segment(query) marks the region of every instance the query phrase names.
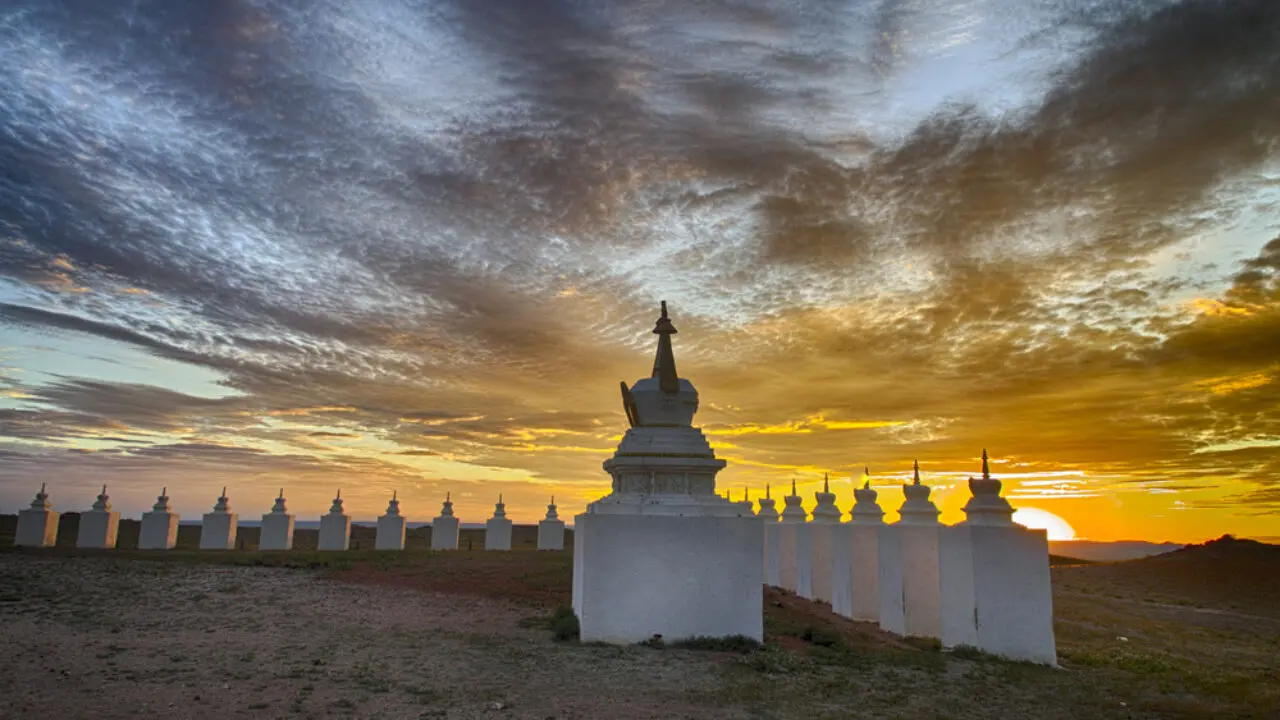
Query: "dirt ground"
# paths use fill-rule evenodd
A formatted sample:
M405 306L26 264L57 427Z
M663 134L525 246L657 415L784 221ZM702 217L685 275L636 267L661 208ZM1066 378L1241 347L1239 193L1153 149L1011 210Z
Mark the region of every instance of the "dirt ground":
M1131 565L1055 568L1055 609L1061 669L1051 669L966 653L943 653L927 641L904 641L830 614L824 607L775 590L766 591L766 648L746 653L665 648L590 646L554 641L544 619L569 596L569 555L557 553L183 553L89 552L0 552L0 633L7 645L0 662L0 717L99 718L965 718L1280 718L1280 609L1261 615L1215 604L1211 597L1182 598L1166 566ZM1247 610L1272 609L1259 598ZM1243 596L1238 582L1230 597Z

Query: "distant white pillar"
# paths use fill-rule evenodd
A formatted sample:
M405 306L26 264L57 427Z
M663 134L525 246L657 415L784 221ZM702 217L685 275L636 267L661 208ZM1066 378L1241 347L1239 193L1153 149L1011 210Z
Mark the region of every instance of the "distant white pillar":
M791 591L802 597L812 598L812 584L810 536L807 520L808 515L802 506L802 498L796 494L795 483L793 479L791 495L784 497L785 508L781 516L781 521L777 528L779 539L779 584L783 588Z
M884 514L877 501L878 493L871 487L869 477L862 488L855 490L855 504L850 513L851 521L848 528L850 581L851 589L849 615L851 619L879 623L881 601L879 588L880 564L880 539L885 527L883 519Z
M15 546L26 547L51 547L55 545L58 531L59 513L52 511L44 483L28 508L20 510L14 540Z
M120 513L112 510L106 486L104 485L91 510L80 515L77 543L77 548L112 549L116 547Z
M966 521L947 530L942 546L943 600L941 641L945 647L970 646L1005 658L1056 665L1056 645L1053 626L1052 593L1046 531L1027 529L1012 522L1013 509L1001 495L1001 481L990 477L987 454L983 449L983 478L968 480L972 496L965 507Z
M295 524L295 517L287 512L286 501L281 488L270 512L262 516L259 544L259 550L268 551L284 551L291 550L293 546L293 536Z
M779 564L779 514L775 507L776 501L771 498L771 487L767 484L765 497L758 500L760 508L757 516L761 518L764 526L763 568L764 584L769 586L780 587Z
M499 500L495 507L494 516L486 521L485 550L507 551L511 550L512 532L512 521L505 516L505 506L500 495Z
M179 514L172 512L167 494L167 488L163 488L161 493L151 511L143 513L138 544L138 548L142 550L164 550L173 549L176 545L177 534L180 518Z
M406 519L401 515L396 492L393 490L393 497L390 501L386 513L378 518L375 545L376 550L404 550L406 533Z
M903 634L909 636L941 638L941 571L939 549L941 532L944 527L938 520L939 511L929 498L931 487L921 484L917 462L913 482L904 486L905 501L900 511L901 519L894 526L894 534L900 555L901 571L901 593L904 617Z
M564 550L565 525L563 521L558 518L557 507L552 496L551 501L547 508L547 513L545 518L539 522L537 546L538 550L560 551Z
M238 531L238 514L231 512L225 486L211 511L203 515L199 548L205 550L234 550Z
M339 489L329 512L320 518L320 528L317 549L321 551L344 551L349 549L350 540L351 518L344 513Z
M432 526L432 550L457 550L459 537L459 520L453 515L453 504L451 500L451 493L447 493L446 500L443 504L440 516L433 519Z
M833 611L847 616L849 612L849 571L847 547L846 527L841 524L842 513L835 504L835 495L829 491L829 478L824 476L823 491L815 494L816 504L810 525L811 586L813 598L830 604Z

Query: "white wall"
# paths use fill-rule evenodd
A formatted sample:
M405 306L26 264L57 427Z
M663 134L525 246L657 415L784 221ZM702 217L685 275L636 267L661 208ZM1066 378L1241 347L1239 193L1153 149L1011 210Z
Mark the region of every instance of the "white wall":
M511 549L512 527L512 521L504 518L491 518L486 522L485 550L494 550L507 551Z
M779 541L779 586L806 598L812 598L812 579L811 536L808 523L792 523L782 522L777 525Z
M850 585L847 524L812 522L807 526L810 535L811 579L812 598L831 604L833 613L849 616L850 611Z
M375 550L401 550L405 549L406 525L406 520L403 516L386 514L377 518L375 545Z
M14 542L15 546L38 547L51 547L56 544L59 513L53 511L33 508L27 508L19 511L19 515Z
M759 552L763 544L763 525L755 518L580 514L575 519L574 603L583 642L635 643L659 634L669 642L691 637L744 635L758 641L763 639L763 575Z
M293 515L280 513L269 513L263 515L261 526L259 545L259 550L292 550L295 519Z
M881 601L879 587L880 559L879 540L883 525L865 525L851 524L848 529L849 547L850 611L847 617L857 620L873 622L879 622Z
M459 533L459 519L455 516L439 516L432 521L432 550L454 550L458 549Z
M143 550L160 549L172 549L176 544L177 531L180 520L180 515L172 512L153 510L143 513L142 517L138 547Z
M905 621L904 635L911 636L941 638L941 577L939 551L939 538L944 525L913 525L900 523L894 526L900 543L902 571L902 592Z
M321 517L317 549L323 551L344 551L349 549L351 520L350 516L338 513L327 513Z
M879 623L882 630L899 635L905 634L905 610L903 594L903 575L901 542L898 531L899 527L895 525L881 527L878 540Z
M238 530L238 515L234 513L224 513L215 512L203 514L199 547L203 550L230 550L235 549Z
M116 548L120 513L116 511L98 510L91 510L81 513L77 537L77 547L82 548L111 549Z
M565 526L563 521L557 520L544 520L540 521L538 526L537 549L541 550L560 551L564 549Z
M779 523L766 519L763 521L764 527L764 549L763 560L764 584L776 587L781 587L779 571L780 567L779 542Z

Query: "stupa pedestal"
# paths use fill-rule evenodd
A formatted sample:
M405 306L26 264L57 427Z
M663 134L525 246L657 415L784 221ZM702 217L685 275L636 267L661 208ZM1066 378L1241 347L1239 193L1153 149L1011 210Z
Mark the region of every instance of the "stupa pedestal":
M1056 645L1053 627L1052 594L1046 531L1027 529L1012 522L1013 509L1000 494L1001 482L990 477L987 456L983 450L983 478L968 480L972 496L965 507L966 521L946 530L941 548L943 602L941 640L945 647L969 646L1013 660L1056 665Z
M59 513L52 511L44 483L29 507L19 510L13 545L20 547L53 547L56 543L58 528Z
M811 567L812 575L811 586L813 599L830 604L832 611L846 616L850 613L848 541L845 526L840 523L842 513L835 504L835 495L829 492L829 481L825 476L823 491L815 494L816 503L809 526Z
M848 527L850 584L851 588L849 612L847 616L857 621L880 622L880 538L886 527L883 521L883 512L877 502L877 493L867 480L862 488L855 491L855 504L851 512L851 521Z
M376 529L375 550L404 550L406 533L406 519L401 515L396 492L393 490L393 497L390 501L386 513L378 518Z
M900 511L901 520L893 526L892 536L896 542L901 572L901 595L903 607L903 628L900 633L907 636L941 638L941 585L940 540L944 527L938 520L939 511L929 499L931 488L920 483L918 463L912 484L904 485L905 501Z
M486 521L485 550L507 551L511 550L512 528L512 521L505 516L505 507L501 494L495 508L494 516Z
M779 586L802 597L812 599L812 570L811 537L807 521L808 515L802 506L802 498L796 494L795 484L793 479L791 495L784 497L784 510L781 515L781 521L777 527L779 554Z
M224 487L211 512L204 514L201 527L200 550L230 550L235 549L238 529L238 515L230 511L228 498Z
M349 549L350 541L351 518L343 512L343 501L338 490L329 512L321 517L317 550L324 551L345 551Z
M432 520L432 550L457 550L459 543L459 521L453 512L453 504L451 500L451 493L447 493L440 515Z
M763 571L763 578L764 584L769 586L780 587L779 562L779 514L775 507L776 501L770 497L770 486L766 484L766 496L758 501L760 508L757 515L762 521L764 534Z
M552 496L550 503L547 507L547 513L545 518L539 522L538 528L537 545L537 550L560 551L564 550L565 527L564 522L558 518L557 507Z
M91 510L80 515L77 542L77 548L104 549L114 549L116 545L120 513L112 510L106 486L104 485Z
M763 640L762 522L741 506L715 494L715 476L726 464L715 456L701 431L691 425L699 400L693 384L677 375L670 337L675 332L664 305L654 333L660 337L652 375L623 390L623 405L630 425L613 457L603 464L612 479L612 493L588 505L585 512L575 517L573 606L579 620L581 640L628 644L660 636L668 642L695 637L745 636L758 641Z
M170 506L166 487L161 493L151 511L143 513L140 528L138 546L139 550L166 550L175 548L180 517L177 513L172 512Z
M287 512L286 501L283 495L283 487L279 493L270 512L263 515L260 532L259 549L266 551L284 551L291 550L293 546L293 536L295 524L295 517Z

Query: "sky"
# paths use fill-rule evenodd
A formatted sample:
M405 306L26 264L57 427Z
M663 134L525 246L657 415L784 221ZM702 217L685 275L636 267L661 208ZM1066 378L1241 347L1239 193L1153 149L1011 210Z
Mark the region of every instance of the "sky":
M280 487L301 519L320 515L338 489L357 520L380 515L394 489L411 520L432 518L449 491L464 522L483 522L501 493L517 523L540 519L552 494L567 518L610 489L602 466L627 426L617 389L650 373L658 301L670 304L679 369L700 391L699 424L727 465L718 482L737 499L796 483L810 506L826 472L845 511L866 471L892 521L915 459L947 522L958 522L984 446L1012 504L1066 522L1081 539L1195 542L1224 534L1280 540L1280 4L1269 0L836 0L803 3L744 0L188 0L11 0L0 7L0 412L0 512L16 512L47 481L55 510L86 510L105 482L116 508L135 518L165 486L184 517L209 511L223 485L245 520L268 510Z

